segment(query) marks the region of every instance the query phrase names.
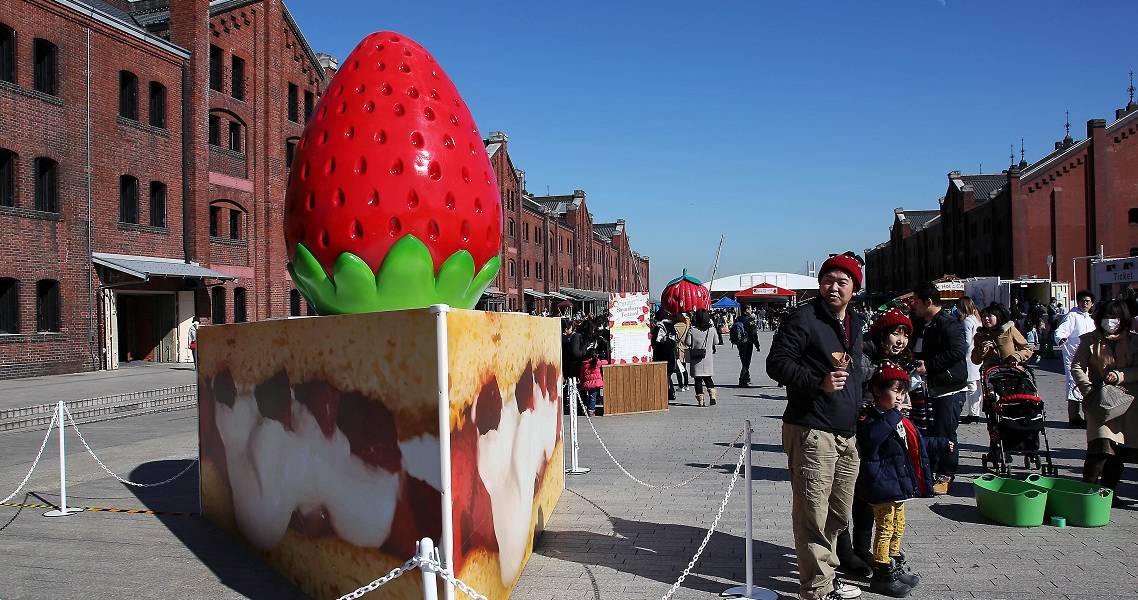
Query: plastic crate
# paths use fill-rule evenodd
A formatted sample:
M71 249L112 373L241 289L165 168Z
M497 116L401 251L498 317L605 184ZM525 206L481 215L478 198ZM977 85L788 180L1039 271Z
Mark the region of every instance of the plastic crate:
M977 508L982 515L1000 524L1017 527L1032 527L1041 526L1044 520L1048 494L1047 490L1020 480L1003 478L990 474L986 474L973 481Z
M1027 484L1047 492L1046 517L1058 516L1065 517L1067 525L1079 527L1101 527L1109 524L1114 491L1094 484L1068 478L1050 477L1033 474L1026 478Z

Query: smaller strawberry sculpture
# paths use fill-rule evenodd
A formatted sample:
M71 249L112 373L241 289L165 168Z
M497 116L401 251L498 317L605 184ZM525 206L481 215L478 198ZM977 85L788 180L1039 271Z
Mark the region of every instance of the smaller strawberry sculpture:
M682 276L669 282L663 290L661 298L661 306L673 314L677 314L710 308L710 295L708 289L697 279L687 274L687 270L684 268Z
M299 290L322 315L416 308L441 303L472 309L500 268L501 214L499 191L481 138L470 112L449 77L421 45L394 31L369 34L348 56L321 99L301 138L291 171L286 199L285 238L290 258L288 269Z

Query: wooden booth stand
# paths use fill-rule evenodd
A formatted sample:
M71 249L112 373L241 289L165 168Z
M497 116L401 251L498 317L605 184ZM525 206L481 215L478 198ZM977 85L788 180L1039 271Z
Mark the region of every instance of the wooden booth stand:
M666 411L668 407L667 362L650 362L646 363L606 365L602 370L605 383L604 394L604 415L611 415L643 412Z

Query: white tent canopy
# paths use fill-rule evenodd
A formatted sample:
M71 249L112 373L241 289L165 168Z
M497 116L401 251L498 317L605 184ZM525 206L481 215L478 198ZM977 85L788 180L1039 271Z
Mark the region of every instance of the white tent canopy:
M761 284L766 283L790 290L800 291L805 290L817 290L819 285L816 278L800 274L777 272L756 272L728 276L717 278L708 285L710 292L735 292Z

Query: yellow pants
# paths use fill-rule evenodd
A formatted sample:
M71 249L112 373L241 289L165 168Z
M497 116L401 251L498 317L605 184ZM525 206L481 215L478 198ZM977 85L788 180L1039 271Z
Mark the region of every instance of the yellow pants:
M875 519L875 532L873 546L873 560L880 564L889 564L892 557L900 554L902 537L905 527L905 508L903 502L896 502L872 505Z

